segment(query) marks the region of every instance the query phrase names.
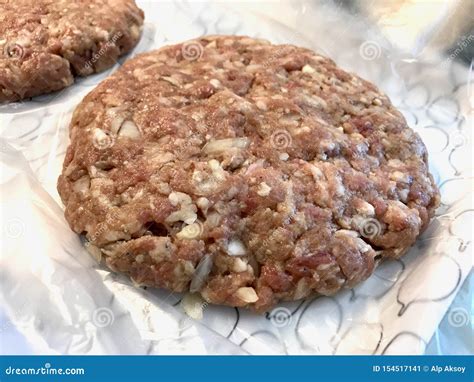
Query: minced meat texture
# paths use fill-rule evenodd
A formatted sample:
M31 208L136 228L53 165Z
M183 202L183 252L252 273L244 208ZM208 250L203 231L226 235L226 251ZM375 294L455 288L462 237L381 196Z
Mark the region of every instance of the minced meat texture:
M273 45L266 41L236 36L210 36L138 55L84 98L75 111L70 127L70 143L57 188L66 207L66 217L73 231L85 235L89 251L97 257L103 257L111 269L128 274L138 284L200 294L208 302L266 311L280 300L296 300L312 295L330 295L365 280L383 258L397 258L403 255L427 226L439 202L439 193L428 170L426 148L416 133L408 127L402 115L374 85L337 67L333 61L310 50L289 45Z
M143 21L143 13L132 0L0 0L0 102L15 101L63 89L73 83L75 75L84 76L101 71L114 65L119 57L133 48L139 40Z

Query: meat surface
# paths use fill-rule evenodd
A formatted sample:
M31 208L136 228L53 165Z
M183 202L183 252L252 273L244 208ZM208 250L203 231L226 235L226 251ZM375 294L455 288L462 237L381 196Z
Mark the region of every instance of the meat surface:
M103 257L111 269L128 274L139 285L166 288L173 291L200 293L207 302L249 308L263 312L282 300L296 300L311 295L332 295L342 288L350 288L367 278L381 259L402 257L426 227L439 203L439 193L428 170L426 148L416 133L408 127L402 115L374 85L337 67L333 61L310 50L288 45L273 45L266 41L236 36L209 36L140 55L124 64L122 68L87 95L75 111L70 127L70 143L57 188L66 207L66 217L72 229L87 238L89 251L97 257Z
M0 0L0 102L16 101L62 89L74 83L74 76L85 76L102 71L114 65L119 57L133 48L139 40L143 23L143 13L135 4L133 0Z

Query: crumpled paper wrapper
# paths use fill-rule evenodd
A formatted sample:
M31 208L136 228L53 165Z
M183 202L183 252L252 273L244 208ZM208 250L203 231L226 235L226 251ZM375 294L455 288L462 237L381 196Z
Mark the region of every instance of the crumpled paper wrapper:
M75 85L60 92L13 104L0 106L0 127L2 250L0 271L1 303L16 329L27 337L36 353L85 354L421 354L432 336L460 286L472 267L472 193L471 142L473 99L471 79L473 71L449 59L434 55L428 60L408 59L371 30L370 36L346 15L325 7L314 24L320 38L315 39L258 15L208 4L162 2L140 4L146 13L147 21L140 44L130 55L205 34L242 34L268 39L276 43L290 43L309 47L327 54L346 70L354 71L378 85L404 114L408 123L423 138L430 154L430 168L442 193L442 204L433 223L403 259L384 262L365 283L331 297L323 297L282 304L263 316L242 309L203 305L203 320L196 321L185 314L180 304L181 295L161 290L136 288L126 277L112 273L97 263L85 250L78 236L71 232L65 220L56 187L68 141L68 124L75 106L93 87L118 67L126 58L106 72L76 81ZM453 326L470 319L470 312L460 309L451 319ZM338 22L344 22L345 30L336 34L330 32ZM296 16L305 18L303 7L296 9Z

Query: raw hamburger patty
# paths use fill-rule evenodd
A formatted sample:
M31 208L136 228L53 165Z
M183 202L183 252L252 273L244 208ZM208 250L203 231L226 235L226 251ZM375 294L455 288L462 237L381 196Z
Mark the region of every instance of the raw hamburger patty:
M75 110L70 127L70 143L57 188L66 207L66 217L72 229L87 238L89 251L96 256L103 256L111 269L128 274L137 284L199 293L210 303L249 307L264 312L280 300L295 300L314 294L331 295L343 287L350 288L368 277L380 259L401 257L426 227L439 203L439 194L427 167L427 151L419 136L408 127L404 118L375 86L338 68L334 62L309 50L288 45L273 45L265 41L236 36L210 36L143 54L131 60L89 94Z
M139 39L143 22L143 13L132 0L0 0L0 102L14 101L62 89L72 84L74 75L84 76L101 71L113 65L120 56L133 48Z

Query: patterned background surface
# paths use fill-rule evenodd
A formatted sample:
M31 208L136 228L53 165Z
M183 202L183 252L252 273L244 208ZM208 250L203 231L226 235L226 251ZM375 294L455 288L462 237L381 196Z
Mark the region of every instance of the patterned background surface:
M276 43L290 42L323 51L344 68L355 72L372 81L385 91L426 143L430 156L430 167L442 194L442 203L435 220L407 256L400 260L385 261L369 280L357 287L332 296L283 304L265 316L259 316L241 309L207 306L203 310L203 319L197 322L184 315L179 304L182 296L159 290L137 289L124 277L110 273L91 259L76 236L70 232L62 216L61 205L55 188L68 142L68 123L75 106L86 93L121 64L125 58L108 72L77 81L75 85L58 93L11 105L0 106L0 119L2 178L2 215L5 229L0 272L2 292L1 301L13 325L30 339L35 351L67 353L182 353L371 354L422 353L472 266L472 249L471 236L473 209L470 199L472 193L471 136L473 101L471 82L472 69L436 56L426 61L408 60L380 39L366 36L354 26L338 37L336 48L329 32L334 15L313 21L323 37L317 40L252 14L244 14L217 6L194 5L179 2L164 4L160 12L156 12L156 4L143 4L148 17L142 41L132 54L204 34L243 34L266 38ZM456 327L471 325L471 310L469 306L457 308L448 315L449 324ZM9 329L2 327L0 335Z

